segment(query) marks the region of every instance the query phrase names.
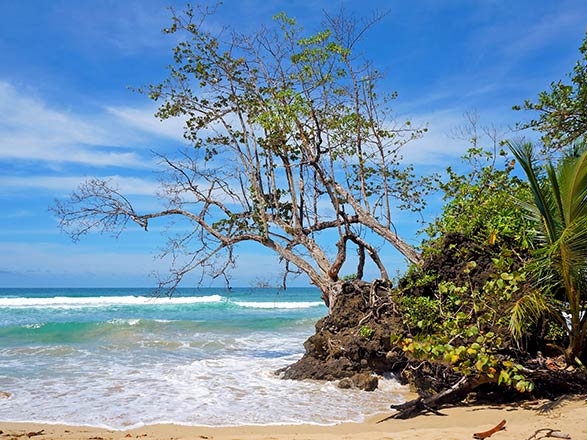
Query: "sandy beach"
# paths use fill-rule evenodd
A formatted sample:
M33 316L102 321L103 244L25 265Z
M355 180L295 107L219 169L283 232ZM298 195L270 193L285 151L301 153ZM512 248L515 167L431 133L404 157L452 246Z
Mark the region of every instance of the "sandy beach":
M448 416L425 415L409 420L390 420L377 424L386 414L372 418L364 423L345 423L332 426L298 425L221 427L206 427L171 425L152 425L126 431L115 431L89 427L44 424L0 422L1 439L25 438L29 435L38 440L60 439L113 440L132 438L151 440L209 439L224 440L285 440L344 439L369 440L382 439L405 440L409 439L432 440L452 440L473 438L473 434L491 429L502 420L507 420L506 429L493 434L491 438L498 440L525 440L531 438L536 431L542 429L558 430L575 440L587 439L587 401L585 397L565 399L548 410L541 410L546 402L509 406L489 406L450 408L442 411Z

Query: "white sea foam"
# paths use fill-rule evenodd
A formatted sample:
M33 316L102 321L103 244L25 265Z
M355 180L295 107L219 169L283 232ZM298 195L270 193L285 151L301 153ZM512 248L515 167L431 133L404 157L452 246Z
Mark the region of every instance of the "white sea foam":
M340 390L334 383L282 380L274 374L275 370L296 361L301 354L288 355L274 358L239 356L233 354L193 361L177 359L172 363L161 360L153 360L148 364L137 361L136 357L120 358L109 364L103 359L87 358L82 365L71 359L62 359L59 377L37 377L27 382L17 383L7 389L15 392L10 407L0 407L0 417L4 420L17 420L26 414L28 420L60 420L68 424L86 424L121 429L150 424L167 422L180 424L224 426L250 424L299 424L304 423L331 424L349 421L361 421L367 414L388 410L390 403L402 402L401 388L394 379L383 380L380 389L370 393L353 390Z
M12 298L0 298L0 308L4 307L19 308L71 308L94 307L120 306L129 305L135 306L146 305L177 305L207 303L219 303L226 299L219 295L208 295L210 296L192 297L159 297L137 296L111 296L89 297L59 297L37 298L24 297Z
M117 325L123 325L134 326L138 325L141 321L140 319L113 319L108 321L107 322L107 323Z
M241 307L251 308L270 309L301 309L315 307L319 307L324 305L324 303L320 301L302 302L255 302L237 301L232 302Z

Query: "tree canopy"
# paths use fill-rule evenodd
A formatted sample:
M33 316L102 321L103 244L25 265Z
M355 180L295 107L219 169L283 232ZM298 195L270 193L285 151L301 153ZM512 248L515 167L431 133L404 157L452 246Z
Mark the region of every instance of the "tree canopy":
M541 132L545 147L557 150L568 146L580 138L584 138L587 131L587 33L579 49L580 57L576 63L572 73L568 75L570 79L570 84L559 80L550 84L550 90L541 92L536 103L528 99L523 106L513 106L516 110L524 109L538 112L538 117L520 125L523 128L533 128Z
M395 208L422 210L426 180L417 177L412 167L401 164L401 148L424 131L407 122L396 121L389 106L396 94L380 92L380 72L354 52L362 36L380 17L363 22L343 16L326 16L323 29L309 36L293 19L282 13L273 18L275 25L246 35L234 29L207 30L206 18L213 12L207 9L189 9L182 13L173 13L172 25L163 32L178 35L182 41L175 47L168 79L140 90L159 103L158 118L165 119L177 117L185 121L184 137L193 146L178 158L160 156L167 173L163 186L168 209L145 213L136 211L131 202L104 180L90 179L67 200L59 201L55 208L62 228L76 238L92 230L119 232L130 220L146 230L155 218L179 216L191 224L191 232L171 239L169 249L177 264L162 285L173 289L190 270L201 269L214 277L225 275L235 261L234 247L243 242L254 242L276 252L284 263L286 273L303 272L324 294L325 302L333 304L342 265L354 256L357 278L362 278L366 261L371 261L385 280L389 276L379 254L381 244L391 244L412 263L420 263L420 254L398 235L393 223ZM331 251L329 243L337 243Z

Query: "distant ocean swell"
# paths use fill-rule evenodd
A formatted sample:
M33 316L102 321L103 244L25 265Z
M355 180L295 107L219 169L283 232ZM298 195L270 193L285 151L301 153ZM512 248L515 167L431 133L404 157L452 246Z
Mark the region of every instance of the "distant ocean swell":
M302 354L304 340L313 333L314 323L327 312L316 290L298 289L278 294L268 289L236 289L228 294L221 289L185 290L170 298L152 298L145 289L0 289L0 390L11 394L11 398L0 400L0 420L54 422L102 426L116 429L162 422L197 425L287 424L308 423L328 424L361 419L367 414L386 410L390 403L402 401L398 383L393 380L383 381L383 388L373 393L337 389L332 383L285 381L275 376L274 371L296 361Z
M148 306L152 305L161 306L195 304L224 303L242 307L259 308L298 308L319 307L324 304L319 301L298 302L270 301L257 302L251 301L232 301L219 295L211 295L200 297L159 297L131 296L115 297L111 296L97 297L51 297L47 298L27 297L0 297L0 308L6 307L17 308L28 308L32 307L43 308L61 308L104 307L119 305Z

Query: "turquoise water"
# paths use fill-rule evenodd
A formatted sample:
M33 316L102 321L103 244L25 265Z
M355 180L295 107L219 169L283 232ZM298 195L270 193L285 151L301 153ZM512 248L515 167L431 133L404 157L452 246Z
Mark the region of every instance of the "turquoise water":
M362 419L363 415L385 410L400 399L396 381L386 379L381 390L371 393L337 389L334 384L310 381L285 381L276 376L273 371L295 362L303 354L303 341L313 333L315 322L327 312L317 290L297 288L280 291L270 289L180 289L171 297L154 297L149 289L0 289L0 390L11 394L11 398L0 400L0 420L52 422L101 426L118 429L146 424L167 422L198 425L223 425L305 423L332 423Z

